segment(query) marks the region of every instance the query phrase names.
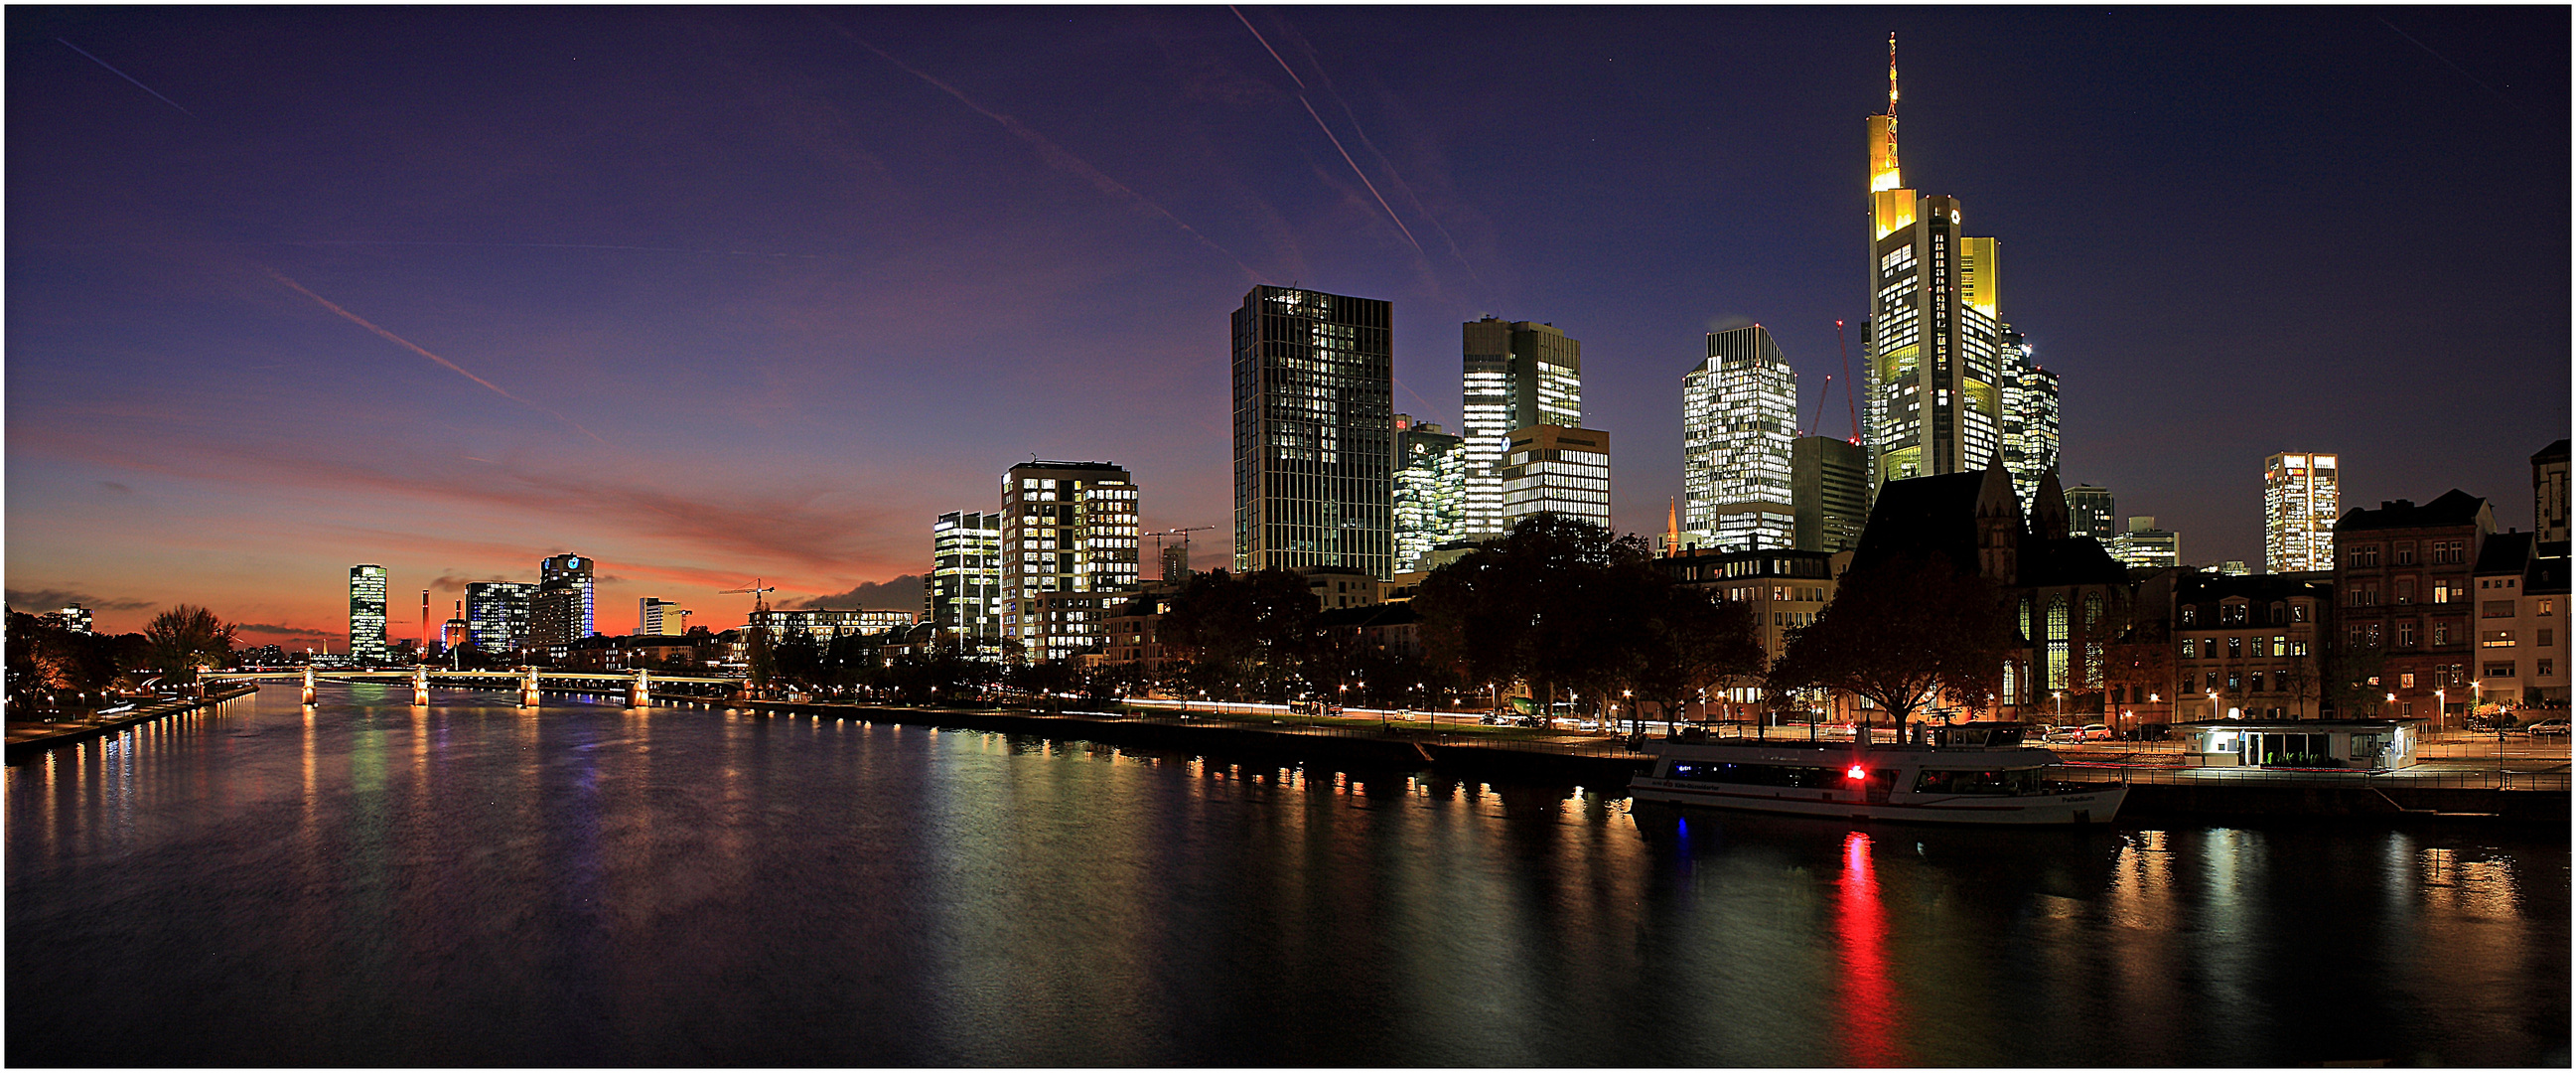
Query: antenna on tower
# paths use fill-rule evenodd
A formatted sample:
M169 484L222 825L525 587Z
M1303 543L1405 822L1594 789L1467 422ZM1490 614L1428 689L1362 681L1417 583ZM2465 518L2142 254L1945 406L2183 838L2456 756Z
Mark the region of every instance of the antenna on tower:
M1856 444L1860 442L1860 434L1858 430L1856 400L1850 386L1851 382L1847 347L1843 334L1844 321L1839 319L1835 323L1838 347L1842 358L1846 387L1847 407L1850 412L1851 427L1850 442Z

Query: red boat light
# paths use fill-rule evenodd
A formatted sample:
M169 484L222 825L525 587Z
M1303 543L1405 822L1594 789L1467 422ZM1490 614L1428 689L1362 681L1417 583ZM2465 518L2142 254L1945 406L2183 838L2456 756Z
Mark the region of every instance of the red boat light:
M1867 776L1867 771L1863 766L1853 765L1847 769L1847 778L1856 781L1864 781Z

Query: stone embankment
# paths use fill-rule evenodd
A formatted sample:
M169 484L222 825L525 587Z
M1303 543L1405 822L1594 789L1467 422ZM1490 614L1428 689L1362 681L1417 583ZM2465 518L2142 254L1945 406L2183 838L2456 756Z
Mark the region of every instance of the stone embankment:
M256 692L256 686L239 685L212 692L204 698L173 698L142 703L132 710L109 715L47 723L11 723L7 732L5 761L12 765L22 763L56 747L87 741L119 732L127 728L217 705L225 701Z

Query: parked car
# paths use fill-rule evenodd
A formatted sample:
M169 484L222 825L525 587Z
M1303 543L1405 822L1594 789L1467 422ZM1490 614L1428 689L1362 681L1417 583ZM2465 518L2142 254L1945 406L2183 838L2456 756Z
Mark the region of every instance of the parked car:
M2111 732L2105 724L2096 723L2084 725L2078 733L2079 740L2107 740L2112 736Z
M2570 722L2564 718L2537 722L2526 729L2532 737L2555 736L2564 737L2570 733Z
M2044 741L2055 743L2074 743L2082 740L2082 732L2080 728L2072 727L2053 727L2045 730L2041 736Z

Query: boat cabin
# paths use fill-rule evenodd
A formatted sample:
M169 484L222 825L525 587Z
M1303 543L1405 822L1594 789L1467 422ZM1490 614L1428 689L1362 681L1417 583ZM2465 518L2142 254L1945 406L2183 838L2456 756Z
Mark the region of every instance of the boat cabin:
M1914 743L1947 748L2012 748L2022 746L2030 728L2028 724L2017 722L1971 722L1957 725L1917 725Z
M2189 753L2204 767L2232 766L2319 769L2386 770L2413 766L2423 719L2342 720L2280 720L2228 719L2176 724L2174 729L2187 735Z

